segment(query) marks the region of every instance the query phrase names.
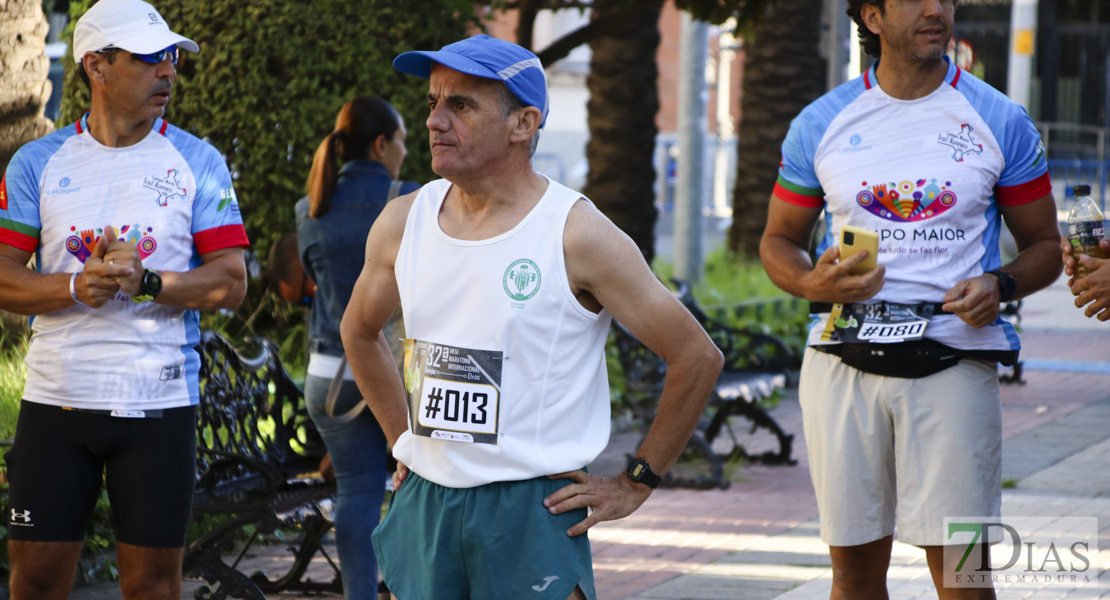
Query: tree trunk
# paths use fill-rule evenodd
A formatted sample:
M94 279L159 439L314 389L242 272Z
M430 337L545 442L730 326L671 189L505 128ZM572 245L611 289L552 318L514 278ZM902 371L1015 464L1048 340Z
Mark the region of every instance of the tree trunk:
M737 161L738 167L733 204L734 221L729 233L729 246L734 252L758 257L759 242L766 224L768 201L773 189L781 156L781 147L793 118L824 92L825 64L819 53L820 19L814 17L822 11L823 0L778 0L772 12L755 29L753 42L745 47L745 59L741 119L738 137Z
M0 0L0 174L5 170L12 156L22 145L39 138L53 130L53 123L44 116L44 108L50 95L51 85L48 79L49 61L45 54L45 40L48 29L48 22L42 10L41 0ZM27 329L27 318L0 310L0 350L22 341Z
M49 60L45 54L45 38L48 31L48 22L42 11L41 0L0 0L0 169L5 169L12 156L19 147L54 130L52 122L44 117L44 108L50 95L51 85L48 80Z
M658 25L663 0L641 0L631 4L613 0L597 0L593 6L593 19L606 19L620 14L620 25L603 30L589 42L593 55L587 86L591 96L588 105L588 122L590 137L586 150L589 172L584 192L610 219L633 239L649 263L654 255L654 226L656 219L654 196L655 171L652 159L656 133L655 117L658 110L657 67L655 59L660 40Z

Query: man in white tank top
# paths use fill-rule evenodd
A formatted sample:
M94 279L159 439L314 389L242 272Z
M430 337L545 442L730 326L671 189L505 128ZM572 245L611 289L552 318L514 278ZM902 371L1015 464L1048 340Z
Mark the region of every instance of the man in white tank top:
M548 111L547 83L537 56L516 45L480 34L433 52L406 52L393 62L398 71L430 79L428 120L433 170L444 178L388 204L368 235L365 264L342 323L342 337L356 379L399 461L392 509L372 536L386 582L397 598L595 598L587 530L597 522L625 517L641 505L685 446L721 368L723 358L700 326L652 274L635 244L585 198L532 170L531 156ZM669 364L656 421L628 472L616 478L596 478L584 470L608 442L610 413L604 349L611 318L617 318ZM403 382L381 331L398 302L403 307L407 335Z

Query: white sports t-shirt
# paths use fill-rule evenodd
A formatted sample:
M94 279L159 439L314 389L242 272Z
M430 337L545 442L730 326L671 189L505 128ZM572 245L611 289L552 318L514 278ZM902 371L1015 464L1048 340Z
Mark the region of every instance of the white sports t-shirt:
M604 351L611 318L607 311L595 314L583 308L569 288L562 241L569 211L583 196L551 180L537 205L512 230L490 239L471 241L451 238L439 227L439 213L451 183L440 179L422 187L409 213L395 268L406 333L416 343L405 352L406 389L409 393L410 425L392 449L397 459L428 480L449 487L472 487L493 482L521 480L578 469L592 462L607 444L610 430L610 401Z
M115 228L120 239L136 244L144 267L159 271L184 272L201 264L200 254L248 244L228 170L222 156L210 145L158 118L144 140L123 149L103 146L88 132L87 113L80 121L22 147L11 160L0 187L0 242L36 254L37 270L42 273L71 273L80 271L107 225ZM33 318L24 399L38 403L96 410L147 410L195 405L199 402L199 356L193 348L199 341L198 312L149 303L137 303L121 293L98 310L82 304Z
M1023 109L980 80L949 63L945 82L928 96L914 100L900 100L887 95L876 82L874 68L817 99L794 120L783 146L783 159L774 195L798 206L825 208L827 231L817 250L818 256L838 241L841 228L847 224L879 232L879 263L886 266L885 286L869 303L883 301L905 304L942 301L944 294L959 281L999 267L1000 206L1020 205L1051 194L1044 148L1034 124ZM964 350L1019 350L1021 345L1012 325L1001 318L984 328L971 328L955 315L934 315L924 336ZM820 343L829 314L816 317L809 343Z

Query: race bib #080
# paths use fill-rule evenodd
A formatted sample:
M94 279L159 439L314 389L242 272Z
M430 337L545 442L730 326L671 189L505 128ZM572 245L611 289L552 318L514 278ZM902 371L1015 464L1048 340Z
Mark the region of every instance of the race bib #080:
M412 434L448 441L497 444L499 406L503 353L498 351L479 350L450 346L412 339L405 339L404 369L406 390L409 400Z
M895 343L922 339L931 316L920 310L917 305L904 305L884 303L866 305L862 310L849 305L834 304L827 327L822 337L823 341L837 341L849 343Z

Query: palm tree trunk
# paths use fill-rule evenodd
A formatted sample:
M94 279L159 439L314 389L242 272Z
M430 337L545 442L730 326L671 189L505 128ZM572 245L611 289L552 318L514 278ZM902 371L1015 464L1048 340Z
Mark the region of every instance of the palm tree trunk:
M656 132L655 116L658 110L657 68L655 58L660 39L658 24L663 0L640 0L630 3L613 0L597 0L593 6L592 19L611 19L618 14L620 25L606 28L589 42L593 55L587 86L590 93L588 112L589 140L586 153L590 168L584 192L619 227L633 239L649 263L654 255L654 226L656 218L654 203L655 170L652 160Z
M45 38L48 31L48 22L42 11L41 0L0 0L0 169L5 169L11 157L19 147L52 131L53 123L44 117L44 108L50 95L51 85L48 79L49 61L45 54Z
M733 204L734 221L729 233L729 248L738 253L758 257L759 242L766 223L768 200L776 180L782 145L792 120L803 108L824 92L825 62L819 55L820 19L814 17L822 10L822 0L778 0L771 14L756 26L753 43L746 46L741 110L742 116L738 136L737 162L738 168Z
M12 156L22 145L39 138L53 130L53 123L43 115L51 91L51 85L48 79L49 61L45 54L45 40L48 29L48 22L42 10L41 0L0 0L0 173L5 170ZM22 342L27 332L27 318L0 310L0 350Z

